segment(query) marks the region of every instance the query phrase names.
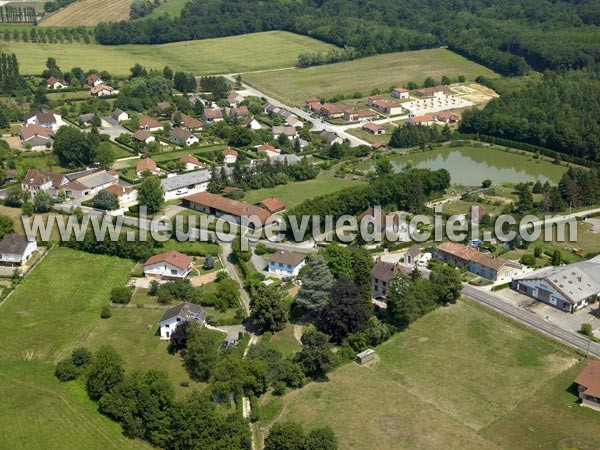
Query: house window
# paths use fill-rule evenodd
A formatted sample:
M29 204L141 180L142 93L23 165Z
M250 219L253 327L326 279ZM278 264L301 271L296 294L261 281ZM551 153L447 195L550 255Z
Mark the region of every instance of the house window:
M173 269L171 269L171 275L177 275L177 270Z

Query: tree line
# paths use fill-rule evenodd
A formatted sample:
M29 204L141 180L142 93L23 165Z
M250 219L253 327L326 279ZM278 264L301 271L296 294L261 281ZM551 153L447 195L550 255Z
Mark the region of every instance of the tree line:
M186 4L179 17L148 18L134 22L104 23L96 27L96 40L103 44L150 44L219 37L271 30L285 30L314 37L342 48L352 48L360 57L380 53L428 48L445 45L505 75L524 75L532 67L536 70L581 68L597 62L600 54L600 43L597 38L598 9L592 0L579 1L571 0L532 0L525 3L515 0L456 2L448 0L416 3L405 0L377 0L370 2L351 0L282 3L276 0L195 0ZM304 54L300 61L303 65L327 61L328 56ZM346 57L350 54L342 50L338 56Z

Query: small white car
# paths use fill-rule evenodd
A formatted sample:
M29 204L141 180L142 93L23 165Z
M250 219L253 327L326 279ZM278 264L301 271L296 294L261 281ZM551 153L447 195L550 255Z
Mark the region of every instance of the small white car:
M187 193L188 192L188 188L181 188L176 191L176 195L182 195Z

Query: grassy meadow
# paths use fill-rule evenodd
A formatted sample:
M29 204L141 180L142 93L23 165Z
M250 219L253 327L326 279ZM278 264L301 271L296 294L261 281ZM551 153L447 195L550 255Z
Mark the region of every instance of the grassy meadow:
M469 80L474 80L479 74L490 78L499 77L496 73L449 50L439 48L425 50L386 54L369 57L347 62L301 69L293 69L244 75L244 80L267 95L274 97L285 103L302 106L306 98L317 96L326 98L341 94L351 96L358 92L365 96L375 89L385 90L392 86L400 86L410 81L421 84L429 76L439 81L444 74L454 79L462 74Z
M61 383L53 376L55 362L70 354L73 348L89 343L94 330L102 329L100 308L108 302L111 288L124 284L133 265L131 261L110 257L88 254L62 248L54 248L7 300L0 304L0 325L4 331L0 334L0 396L3 406L0 410L0 433L3 442L11 442L10 449L99 449L147 449L151 447L145 443L124 438L119 425L98 413L96 404L89 399L81 382ZM113 325L121 331L130 329L131 322L118 322L113 318ZM128 362L132 356L119 351ZM106 340L117 338L105 336ZM126 333L136 333L135 329Z
M463 301L456 305L439 309L420 319L408 329L377 348L376 360L363 367L351 362L329 374L329 382L313 383L300 390L290 392L282 400L266 397L264 406L265 421L260 424L264 430L274 421L297 420L308 426L327 424L332 427L340 440L340 448L389 450L408 449L486 449L567 448L590 449L600 447L600 439L595 432L600 413L587 411L577 405L577 397L570 388L573 379L582 367L582 363L577 363L577 355L558 344L474 303Z
M93 26L101 22L116 22L129 19L130 6L131 0L82 0L71 4L46 17L40 22L40 26Z
M218 74L234 72L244 72L291 67L296 64L298 54L307 51L326 51L330 45L311 38L281 31L274 31L229 37L172 43L159 45L139 45L105 46L93 44L74 43L70 44L38 44L18 42L0 42L0 51L17 54L21 72L27 74L37 74L43 71L48 57L54 57L61 68L66 69L80 67L85 70L91 69L106 70L115 75L128 75L130 67L138 63L149 69L162 69L166 64L174 70L191 71L198 75Z
M244 200L249 203L253 204L270 197L276 197L282 199L286 204L287 209L292 208L307 199L341 190L348 187L353 186L360 182L347 179L321 175L314 179L306 181L291 183L274 187L249 191L245 195Z

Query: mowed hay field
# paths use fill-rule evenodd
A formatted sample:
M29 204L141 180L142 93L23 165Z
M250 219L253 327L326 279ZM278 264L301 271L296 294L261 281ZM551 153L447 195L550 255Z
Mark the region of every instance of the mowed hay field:
M83 382L60 383L53 375L55 362L71 353L73 348L89 342L91 333L101 324L100 308L108 302L111 288L125 283L133 266L132 261L97 255L93 255L62 248L51 249L45 258L19 286L12 296L0 304L0 397L2 406L0 410L0 448L32 450L41 449L71 450L150 449L150 445L138 440L131 440L123 436L120 425L98 413L96 404L88 399ZM133 333L130 322L122 321L119 325Z
M307 51L326 51L332 46L317 40L287 32L274 31L229 37L173 43L158 45L139 45L105 46L93 44L39 44L16 42L0 42L0 51L17 54L21 72L25 74L38 74L43 71L48 57L54 57L61 68L65 70L75 67L80 67L85 70L93 69L106 70L115 75L128 75L130 67L138 63L149 69L162 69L166 64L174 70L191 71L198 75L219 74L233 72L244 72L292 67L296 64L298 54Z
M340 448L369 450L428 449L487 449L564 448L562 442L577 443L569 448L587 449L600 448L600 438L595 431L600 420L600 413L587 411L577 405L577 395L567 389L584 363L577 363L577 355L564 347L470 301L462 301L456 305L439 309L420 319L408 329L377 348L376 360L362 367L351 362L331 373L328 382L310 384L279 399L267 400L264 408L276 421L299 420L307 426L330 425L340 440ZM260 427L268 428L270 422L263 422Z
M454 79L462 74L469 80L473 80L479 75L490 77L500 77L496 73L449 50L439 48L434 49L386 54L364 58L352 61L302 69L294 69L243 75L244 80L266 94L287 103L302 107L306 98L317 97L327 98L338 94L353 95L358 91L365 97L374 89L386 90L391 86L400 86L410 81L422 84L425 79L430 76L439 81L444 74Z
M129 19L130 5L132 0L81 0L68 6L45 18L40 22L40 26L93 26L101 22L116 22Z

